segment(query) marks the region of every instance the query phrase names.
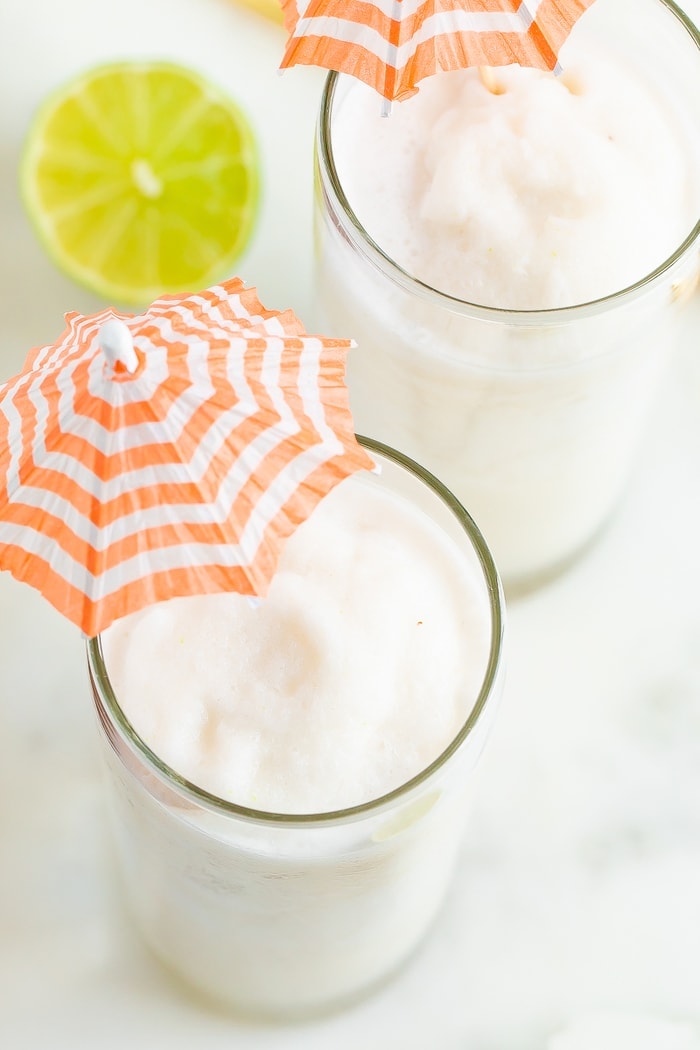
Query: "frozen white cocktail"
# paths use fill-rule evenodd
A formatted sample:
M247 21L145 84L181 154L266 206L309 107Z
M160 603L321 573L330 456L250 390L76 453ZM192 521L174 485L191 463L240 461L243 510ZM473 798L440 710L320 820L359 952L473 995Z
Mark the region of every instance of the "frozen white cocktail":
M408 451L444 479L477 518L507 583L527 582L563 563L585 544L607 517L623 485L658 378L684 324L683 307L697 278L700 192L700 36L676 8L660 0L597 0L576 25L560 57L565 72L560 77L514 66L435 75L383 119L374 93L351 78L330 77L319 122L317 208L317 298L319 321L327 331L351 333L359 345L348 365L351 402L358 426Z
M441 903L462 839L473 768L482 746L501 684L502 602L498 579L488 551L469 517L440 484L391 451L372 446L381 473L356 475L337 486L289 540L266 599L254 603L236 594L175 599L118 621L88 648L93 692L106 739L118 857L132 911L148 943L170 968L209 996L235 1008L267 1014L292 1015L329 1007L357 994L393 970L424 934Z

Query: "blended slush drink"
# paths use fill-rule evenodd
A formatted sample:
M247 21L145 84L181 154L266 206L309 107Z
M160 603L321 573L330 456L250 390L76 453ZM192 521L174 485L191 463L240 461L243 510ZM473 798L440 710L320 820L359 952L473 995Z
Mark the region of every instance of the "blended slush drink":
M382 473L352 476L338 486L289 539L267 596L259 602L234 594L175 599L118 621L90 646L90 668L97 707L105 730L118 854L132 911L148 943L169 967L210 997L241 1010L286 1016L326 1008L359 993L393 970L423 936L441 903L461 844L473 771L500 687L501 593L490 556L469 518L429 476L416 476L387 450L374 449Z
M700 36L665 0L597 0L577 23L561 54L560 75L514 66L439 74L421 83L419 92L383 117L374 92L350 78L330 77L319 123L317 206L317 311L326 330L351 334L359 344L348 369L352 408L358 425L414 455L448 484L479 521L507 584L527 583L561 565L586 544L607 517L624 484L661 371L683 329L685 305L698 278L700 199Z

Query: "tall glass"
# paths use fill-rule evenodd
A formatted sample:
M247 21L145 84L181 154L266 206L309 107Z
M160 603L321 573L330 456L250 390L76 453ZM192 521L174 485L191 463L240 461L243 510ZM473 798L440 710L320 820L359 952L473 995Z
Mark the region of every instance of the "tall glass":
M426 285L395 263L364 229L347 198L334 160L334 138L342 127L344 101L357 87L355 80L331 74L325 87L317 133L315 214L317 322L321 330L353 337L358 344L349 357L348 379L357 427L403 449L441 477L475 516L491 548L507 588L531 585L568 562L600 529L616 503L630 471L661 374L680 339L691 337L689 304L700 270L700 221L674 253L636 283L593 302L557 309L532 311L489 308L456 299ZM697 149L700 120L700 34L685 15L668 0L596 0L572 32L589 35L635 64L684 115L690 148Z
M452 539L457 556L477 582L486 627L479 695L465 697L465 721L446 749L414 777L386 795L345 810L326 812L320 797L316 813L299 815L258 811L217 798L184 779L149 748L130 725L113 691L99 636L88 643L87 656L92 690L101 728L116 854L131 912L146 942L168 968L213 1000L247 1013L288 1017L325 1010L353 998L391 973L419 943L440 907L463 840L474 768L489 728L502 684L504 611L501 587L491 556L471 518L443 485L412 461L378 443L361 439L381 466L381 474L355 475L348 484L384 486L425 510ZM336 739L328 747L343 748Z

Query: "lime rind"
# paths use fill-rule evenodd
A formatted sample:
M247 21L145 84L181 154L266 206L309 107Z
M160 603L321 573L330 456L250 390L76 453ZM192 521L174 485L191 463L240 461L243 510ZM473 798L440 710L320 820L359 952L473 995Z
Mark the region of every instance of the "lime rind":
M255 134L240 107L202 75L175 63L163 61L138 62L126 61L99 66L81 74L52 94L37 111L26 140L20 166L20 191L25 208L43 248L62 272L104 298L139 306L165 293L206 286L228 274L249 243L259 211L261 191L260 166ZM133 163L143 161L135 176L142 193L128 192L129 178L134 179ZM122 121L106 117L120 100ZM75 186L75 203L68 204L66 184ZM206 154L214 128L217 148ZM69 122L70 136L61 124L64 117ZM128 273L123 275L125 257L130 260ZM170 130L159 136L159 123ZM101 80L102 92L92 91ZM167 120L168 110L176 119Z

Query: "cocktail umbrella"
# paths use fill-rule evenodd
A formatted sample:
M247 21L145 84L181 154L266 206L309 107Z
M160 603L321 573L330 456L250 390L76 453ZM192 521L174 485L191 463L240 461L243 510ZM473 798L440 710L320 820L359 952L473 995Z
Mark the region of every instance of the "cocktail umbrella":
M282 68L299 64L313 65L354 76L369 85L388 101L405 99L415 93L420 81L436 73L475 66L482 67L517 64L550 70L557 69L558 52L578 19L594 0L414 0L281 0L289 39L281 64Z
M355 439L344 378L348 342L308 335L294 313L264 310L254 291L235 279L197 294L162 297L139 317L106 309L94 316L66 315L67 327L57 343L32 350L21 373L0 387L0 567L33 587L92 638L119 617L169 597L231 590L250 595L264 595L287 537L334 485L354 471L372 468L372 461Z

